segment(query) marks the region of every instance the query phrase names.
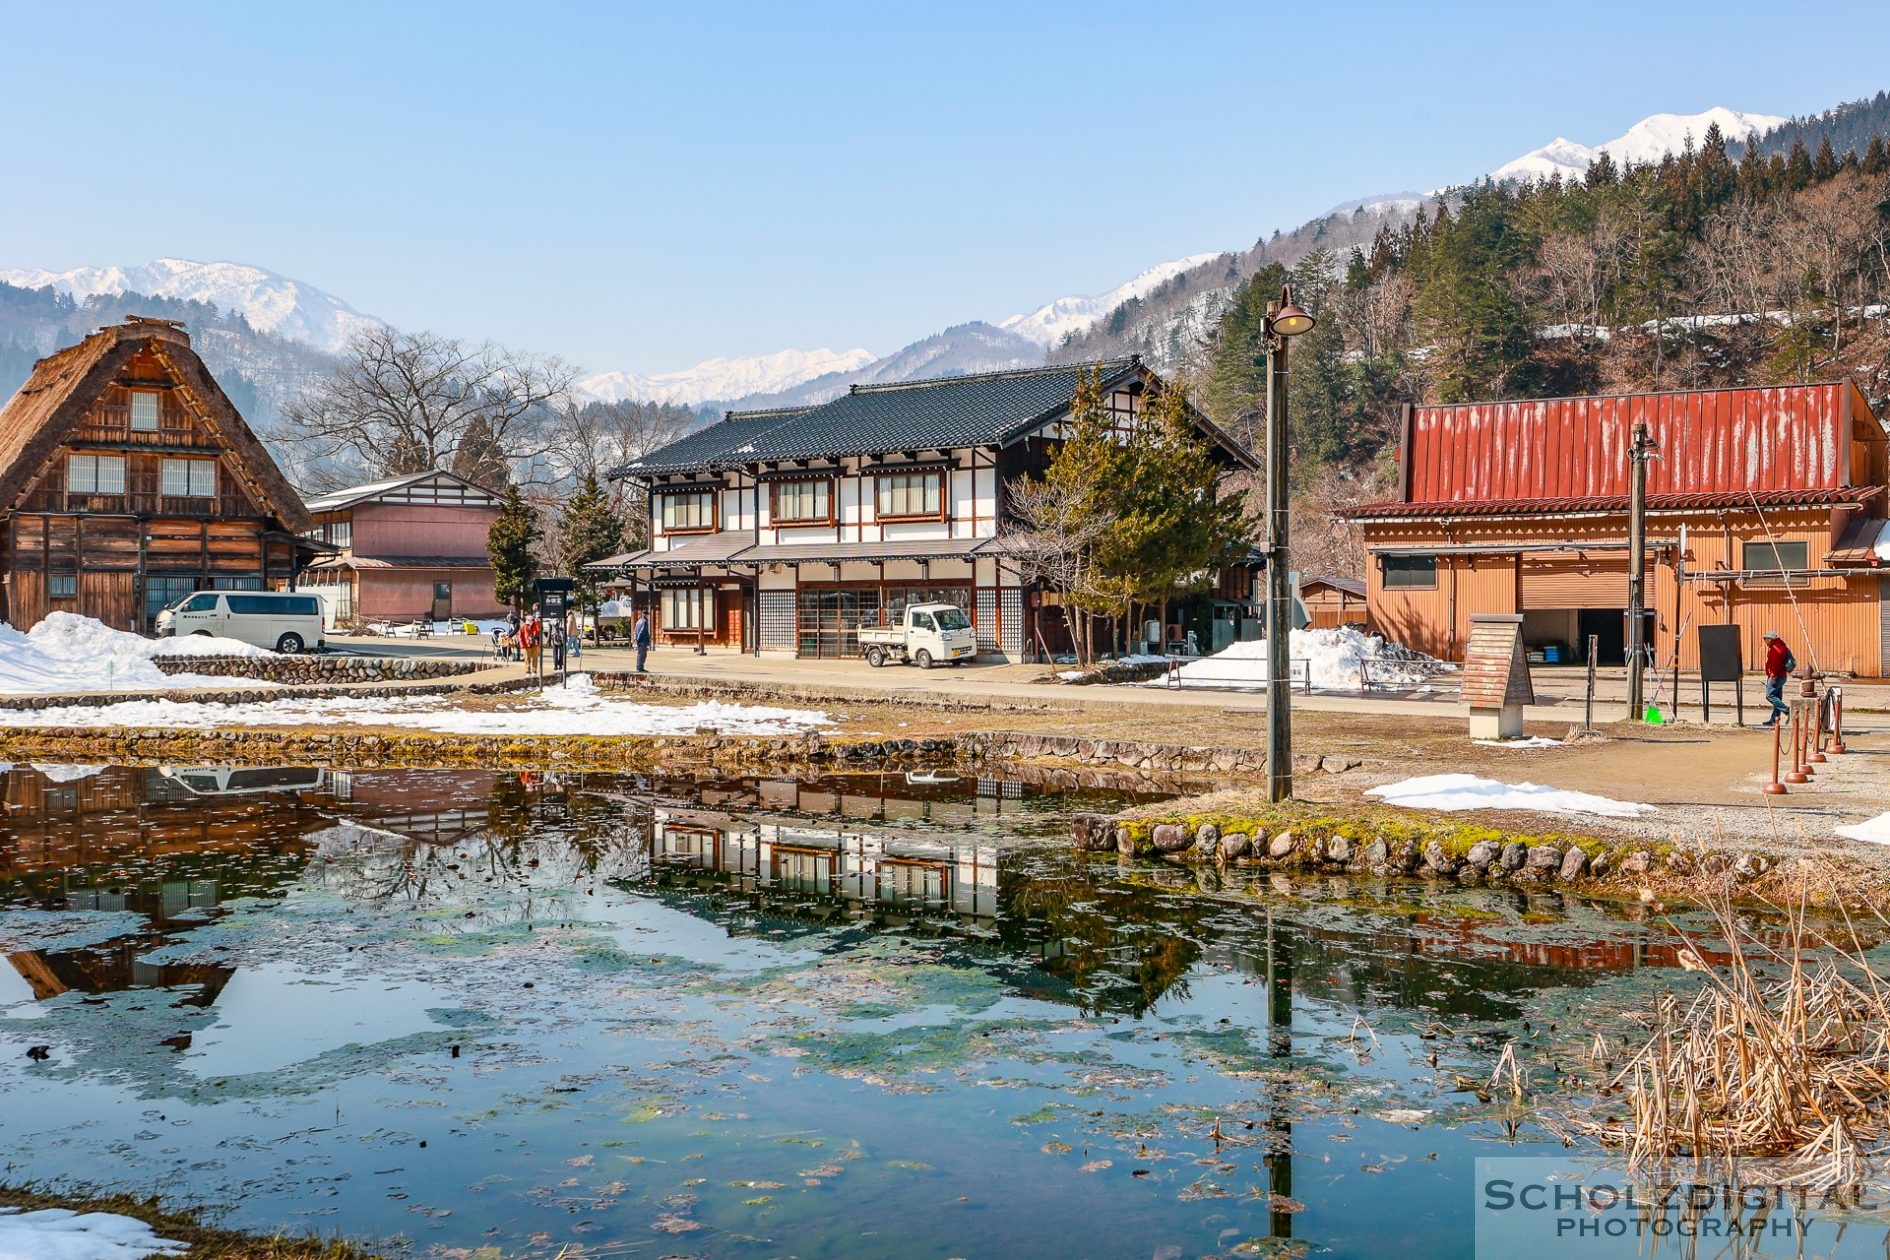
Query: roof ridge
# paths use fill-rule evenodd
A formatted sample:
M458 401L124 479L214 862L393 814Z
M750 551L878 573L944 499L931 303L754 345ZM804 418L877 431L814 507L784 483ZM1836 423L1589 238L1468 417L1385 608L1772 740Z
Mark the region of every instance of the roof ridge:
M810 404L746 410L726 410L723 417L723 422L741 422L778 417L789 417L811 411L824 404L817 403Z
M1818 381L1769 385L1733 385L1623 392L1563 395L1533 398L1488 399L1449 403L1417 404L1413 411L1438 411L1477 407L1599 401L1703 394L1759 392L1777 390L1827 388L1856 383L1852 377L1846 375L1833 379Z
M1034 368L1002 369L983 373L951 375L916 379L898 382L870 383L856 383L849 387L851 394L890 392L907 389L934 387L997 379L1015 379L1081 370L1087 368L1118 370L1140 364L1140 355L1133 354L1114 358L1059 364L1048 364Z

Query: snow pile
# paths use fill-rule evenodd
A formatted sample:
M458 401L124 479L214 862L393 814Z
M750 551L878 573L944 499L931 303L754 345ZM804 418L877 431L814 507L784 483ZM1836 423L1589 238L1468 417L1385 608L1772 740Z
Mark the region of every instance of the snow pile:
M1382 798L1386 803L1410 808L1455 811L1512 809L1618 818L1636 818L1653 811L1653 806L1619 801L1591 794L1529 783L1510 785L1468 774L1459 773L1417 777L1370 789L1365 794Z
M1437 673L1453 668L1440 661L1387 643L1381 636L1366 634L1352 627L1292 630L1288 642L1292 681L1303 682L1308 670L1313 688L1358 689L1362 684L1364 661L1383 662L1373 668L1371 682L1415 687L1428 681ZM1183 664L1173 675L1143 685L1172 685L1232 688L1264 685L1267 680L1267 641L1255 640L1234 643L1219 653Z
M1890 812L1876 816L1864 822L1836 828L1834 833L1838 836L1874 844L1890 845Z
M265 657L273 655L269 650L235 640L206 636L152 639L108 627L96 619L55 611L24 634L0 622L0 694L48 694L116 689L163 689L180 686L226 684L227 679L194 675L167 675L152 662L159 657Z
M1524 738L1491 740L1473 740L1472 742L1480 746L1513 749L1539 749L1565 746L1562 741L1542 736Z
M0 1207L0 1260L140 1260L148 1256L182 1255L188 1251L187 1244L157 1237L147 1223L117 1214L97 1212L80 1214L67 1209L46 1209L29 1212Z
M1111 675L1125 675L1146 667L1167 664L1170 658L1161 655L1147 654L1131 654L1100 662L1090 669L1066 670L1057 672L1058 680L1065 682L1090 681L1111 681Z
M323 697L248 702L235 704L161 700L128 701L100 706L66 706L0 714L0 726L133 727L208 730L250 726L374 726L407 728L447 734L518 736L688 735L709 727L722 734L775 735L803 733L832 723L825 712L704 701L685 707L665 707L598 692L588 674L577 674L564 687L548 686L523 707L465 710L451 696Z

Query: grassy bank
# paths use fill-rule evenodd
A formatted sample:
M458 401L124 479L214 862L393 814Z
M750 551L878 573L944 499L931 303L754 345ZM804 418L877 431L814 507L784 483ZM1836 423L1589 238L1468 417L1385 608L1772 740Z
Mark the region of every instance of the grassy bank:
M0 1185L0 1208L17 1208L24 1211L59 1208L82 1212L107 1212L147 1222L159 1237L189 1244L188 1260L384 1260L384 1254L343 1241L249 1234L204 1224L196 1214L163 1206L158 1200L125 1195L56 1194L25 1187Z

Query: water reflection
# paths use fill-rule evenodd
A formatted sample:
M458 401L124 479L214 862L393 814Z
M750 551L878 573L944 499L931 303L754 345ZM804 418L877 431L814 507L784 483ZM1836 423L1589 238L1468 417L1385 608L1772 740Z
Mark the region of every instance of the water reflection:
M1463 1255L1469 1235L1468 1161L1506 1133L1454 1086L1514 1040L1545 1074L1565 1050L1556 1023L1582 1036L1677 979L1672 929L1628 908L1526 893L1204 872L1074 858L1061 842L1069 813L1137 799L1090 782L1047 785L929 773L737 778L456 771L16 767L0 777L0 1063L48 1048L27 1070L0 1070L0 1144L51 1177L99 1177L242 1205L236 1221L389 1235L421 1229L442 1248L552 1257L567 1241L669 1251L668 1234L702 1229L717 1253L748 1237L754 1254L965 1254L970 1236L1041 1254L1286 1254L1307 1242L1344 1254Z

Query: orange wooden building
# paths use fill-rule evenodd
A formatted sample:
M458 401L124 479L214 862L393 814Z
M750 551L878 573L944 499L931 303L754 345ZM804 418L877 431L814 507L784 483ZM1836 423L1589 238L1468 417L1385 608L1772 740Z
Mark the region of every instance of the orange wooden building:
M6 562L0 588L0 618L23 630L61 609L96 618L118 629L144 631L164 606L198 589L270 589L319 550L295 535L311 526L304 504L191 347L189 336L173 321L133 318L40 360L26 383L0 411L0 555Z
M1588 635L1599 638L1602 662L1620 665L1627 636L1629 444L1634 424L1645 421L1658 450L1648 469L1646 606L1657 665L1696 668L1700 625L1737 622L1750 666L1759 667L1764 630L1781 633L1802 661L1827 671L1890 675L1890 535L1885 522L1890 450L1883 427L1854 383L1843 381L1815 385L1407 407L1400 452L1400 498L1350 509L1343 514L1361 525L1369 558L1367 598L1369 625L1387 638L1447 659L1461 659L1472 613L1521 613L1526 644L1581 655Z

